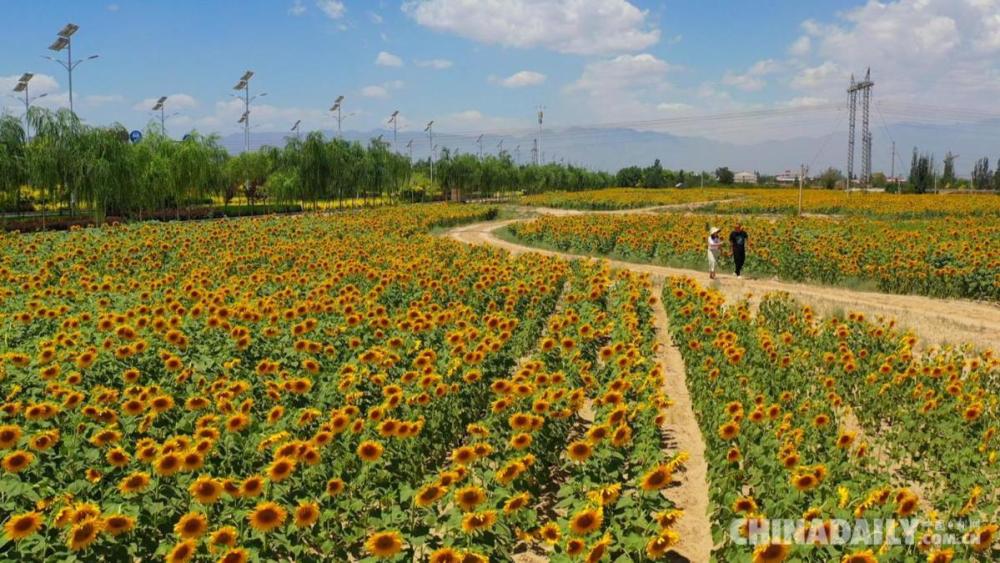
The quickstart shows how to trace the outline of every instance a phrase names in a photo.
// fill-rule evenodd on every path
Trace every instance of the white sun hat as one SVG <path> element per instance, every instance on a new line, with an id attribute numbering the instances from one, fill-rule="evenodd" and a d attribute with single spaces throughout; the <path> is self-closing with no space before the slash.
<path id="1" fill-rule="evenodd" d="M 712 227 L 710 230 L 710 235 L 713 235 L 721 231 L 721 229 L 717 227 Z"/>

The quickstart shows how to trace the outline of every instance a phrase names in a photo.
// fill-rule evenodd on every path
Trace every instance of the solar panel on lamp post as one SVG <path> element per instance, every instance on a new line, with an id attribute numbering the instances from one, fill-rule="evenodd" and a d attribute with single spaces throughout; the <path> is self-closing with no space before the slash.
<path id="1" fill-rule="evenodd" d="M 330 109 L 331 112 L 336 111 L 337 112 L 338 130 L 338 138 L 342 137 L 342 132 L 341 128 L 342 122 L 342 103 L 344 99 L 344 95 L 339 95 L 336 99 L 333 105 Z"/>
<path id="2" fill-rule="evenodd" d="M 160 112 L 161 130 L 161 134 L 166 135 L 165 126 L 165 117 L 164 113 L 165 109 L 165 101 L 167 100 L 167 96 L 161 96 L 157 101 L 151 110 Z"/>
<path id="3" fill-rule="evenodd" d="M 297 120 L 294 124 L 291 129 L 291 131 L 295 133 L 296 139 L 299 139 L 299 130 L 301 122 L 301 120 Z"/>
<path id="4" fill-rule="evenodd" d="M 397 140 L 397 121 L 399 110 L 395 110 L 391 115 L 389 121 L 393 126 L 393 152 L 396 152 Z"/>
<path id="5" fill-rule="evenodd" d="M 54 52 L 59 52 L 66 48 L 67 54 L 67 58 L 66 63 L 51 56 L 44 56 L 42 57 L 56 62 L 65 68 L 68 74 L 68 83 L 70 111 L 74 112 L 73 95 L 73 70 L 84 61 L 96 59 L 100 55 L 92 55 L 84 59 L 74 61 L 72 58 L 72 43 L 71 38 L 79 28 L 76 24 L 68 23 L 57 33 L 57 39 L 47 48 Z"/>

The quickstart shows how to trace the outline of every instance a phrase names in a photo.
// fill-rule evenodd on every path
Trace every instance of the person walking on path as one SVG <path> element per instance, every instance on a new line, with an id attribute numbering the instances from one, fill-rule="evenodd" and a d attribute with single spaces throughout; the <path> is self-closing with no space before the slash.
<path id="1" fill-rule="evenodd" d="M 741 278 L 741 273 L 746 257 L 746 250 L 748 239 L 748 234 L 743 229 L 741 224 L 737 223 L 729 236 L 729 241 L 731 246 L 735 269 L 735 274 L 737 278 Z"/>
<path id="2" fill-rule="evenodd" d="M 717 227 L 711 227 L 708 239 L 708 250 L 707 254 L 709 267 L 710 278 L 715 280 L 716 274 L 716 269 L 719 257 L 719 251 L 722 243 L 719 235 L 720 229 Z"/>

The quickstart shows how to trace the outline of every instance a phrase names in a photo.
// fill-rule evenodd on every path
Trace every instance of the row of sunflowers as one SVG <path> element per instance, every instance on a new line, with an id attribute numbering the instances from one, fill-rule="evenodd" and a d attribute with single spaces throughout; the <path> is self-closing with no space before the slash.
<path id="1" fill-rule="evenodd" d="M 673 339 L 684 357 L 689 389 L 706 444 L 717 556 L 720 560 L 885 562 L 890 561 L 986 561 L 996 557 L 998 495 L 997 427 L 1000 422 L 996 392 L 1000 378 L 1000 360 L 991 353 L 953 347 L 914 354 L 915 338 L 888 323 L 868 321 L 860 312 L 822 318 L 784 295 L 766 296 L 754 312 L 746 302 L 732 303 L 689 278 L 672 278 L 663 290 Z M 856 519 L 914 521 L 913 546 L 902 540 L 902 530 L 855 543 L 857 527 L 840 536 L 839 522 L 857 523 Z M 774 540 L 776 530 L 767 530 L 775 518 L 797 521 L 792 543 Z M 748 541 L 762 532 L 765 541 Z M 842 544 L 831 540 L 846 537 Z"/>
<path id="2" fill-rule="evenodd" d="M 0 560 L 118 560 L 164 558 L 169 561 L 366 560 L 486 561 L 531 552 L 558 561 L 581 557 L 595 562 L 607 556 L 662 557 L 681 540 L 671 528 L 681 515 L 662 493 L 686 459 L 682 452 L 663 453 L 661 430 L 669 400 L 662 392 L 663 371 L 653 359 L 651 280 L 601 266 L 530 256 L 513 259 L 501 251 L 470 247 L 426 235 L 435 226 L 492 218 L 495 207 L 429 205 L 330 215 L 121 226 L 0 238 L 0 519 L 4 523 Z"/>
<path id="3" fill-rule="evenodd" d="M 771 214 L 794 215 L 800 210 L 800 193 L 798 189 L 786 188 L 754 188 L 727 186 L 716 186 L 708 188 L 674 188 L 656 189 L 634 188 L 613 188 L 576 192 L 552 192 L 521 197 L 521 203 L 532 206 L 587 210 L 619 210 L 678 204 L 711 203 L 702 207 L 704 211 L 731 214 Z M 801 208 L 804 213 L 895 218 L 924 218 L 946 216 L 994 216 L 1000 213 L 1000 198 L 995 194 L 906 194 L 846 192 L 839 190 L 806 189 L 801 191 Z"/>
<path id="4" fill-rule="evenodd" d="M 784 279 L 835 284 L 850 283 L 873 286 L 883 292 L 921 294 L 939 297 L 963 297 L 1000 302 L 1000 214 L 990 218 L 946 218 L 904 221 L 893 221 L 863 218 L 836 219 L 812 217 L 802 218 L 747 218 L 741 221 L 750 238 L 745 269 L 749 275 L 773 275 Z M 605 216 L 582 215 L 558 217 L 548 216 L 509 226 L 510 234 L 525 243 L 551 247 L 570 253 L 607 255 L 631 261 L 702 269 L 706 267 L 706 239 L 709 226 L 722 226 L 724 242 L 737 217 L 690 214 L 636 214 Z M 729 244 L 723 244 L 723 268 L 729 259 Z"/>

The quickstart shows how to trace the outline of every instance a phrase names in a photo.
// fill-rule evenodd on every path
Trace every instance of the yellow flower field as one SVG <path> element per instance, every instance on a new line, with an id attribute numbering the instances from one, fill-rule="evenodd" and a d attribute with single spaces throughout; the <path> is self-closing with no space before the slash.
<path id="1" fill-rule="evenodd" d="M 511 260 L 503 251 L 470 247 L 424 234 L 432 227 L 493 216 L 489 207 L 430 205 L 331 215 L 122 226 L 0 238 L 0 516 L 4 527 L 0 558 L 14 560 L 145 560 L 190 561 L 419 559 L 439 562 L 503 560 L 529 549 L 558 561 L 578 557 L 659 557 L 680 540 L 672 527 L 679 514 L 661 492 L 683 466 L 684 454 L 661 450 L 665 375 L 652 359 L 651 280 L 598 265 L 531 256 Z"/>
<path id="2" fill-rule="evenodd" d="M 557 217 L 545 216 L 533 221 L 511 225 L 510 234 L 526 243 L 553 247 L 571 253 L 608 255 L 636 261 L 706 269 L 706 236 L 710 225 L 722 228 L 724 242 L 735 222 L 740 221 L 751 236 L 745 269 L 750 276 L 774 275 L 784 279 L 832 284 L 855 283 L 869 284 L 884 292 L 922 294 L 941 297 L 963 297 L 1000 301 L 1000 215 L 979 218 L 956 217 L 916 220 L 882 220 L 857 217 L 839 219 L 806 217 L 766 218 L 692 214 L 649 214 L 641 215 L 588 215 Z M 722 268 L 727 268 L 728 242 L 724 243 Z"/>
<path id="3" fill-rule="evenodd" d="M 577 192 L 550 192 L 522 197 L 520 202 L 525 205 L 569 209 L 612 210 L 664 205 L 674 205 L 725 199 L 738 196 L 731 195 L 732 190 L 713 189 L 709 190 L 683 189 L 610 188 Z"/>

